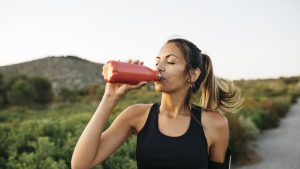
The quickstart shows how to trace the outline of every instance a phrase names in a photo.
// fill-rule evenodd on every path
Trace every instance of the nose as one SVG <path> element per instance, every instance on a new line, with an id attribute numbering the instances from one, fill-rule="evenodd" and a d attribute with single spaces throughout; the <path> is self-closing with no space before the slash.
<path id="1" fill-rule="evenodd" d="M 165 69 L 162 63 L 161 62 L 157 64 L 156 69 L 157 71 L 161 72 L 165 71 Z"/>

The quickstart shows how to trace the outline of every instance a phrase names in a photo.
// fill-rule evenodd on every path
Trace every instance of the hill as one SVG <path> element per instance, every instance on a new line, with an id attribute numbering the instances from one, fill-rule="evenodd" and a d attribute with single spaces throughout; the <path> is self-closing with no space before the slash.
<path id="1" fill-rule="evenodd" d="M 52 56 L 27 62 L 11 65 L 5 66 L 0 67 L 0 72 L 3 76 L 3 80 L 6 82 L 13 77 L 19 75 L 25 75 L 29 77 L 39 76 L 40 77 L 44 77 L 51 81 L 54 93 L 58 93 L 61 89 L 65 88 L 70 89 L 80 89 L 92 83 L 99 82 L 103 82 L 101 75 L 102 69 L 103 64 L 95 63 L 85 60 L 75 56 L 66 56 L 56 57 Z"/>

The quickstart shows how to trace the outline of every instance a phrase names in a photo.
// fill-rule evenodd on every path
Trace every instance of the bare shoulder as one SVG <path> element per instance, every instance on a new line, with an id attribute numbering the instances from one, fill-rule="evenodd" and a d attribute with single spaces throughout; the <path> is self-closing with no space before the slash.
<path id="1" fill-rule="evenodd" d="M 218 112 L 210 111 L 203 111 L 202 119 L 204 127 L 205 127 L 207 131 L 207 135 L 210 137 L 210 141 L 211 145 L 216 144 L 219 142 L 222 142 L 227 145 L 227 144 L 229 137 L 229 126 L 227 118 L 222 114 Z"/>
<path id="2" fill-rule="evenodd" d="M 218 112 L 212 111 L 203 111 L 203 123 L 207 126 L 213 129 L 218 130 L 225 130 L 229 128 L 228 121 L 226 117 L 222 114 Z"/>
<path id="3" fill-rule="evenodd" d="M 150 109 L 153 104 L 136 104 L 129 106 L 127 109 L 129 113 L 126 114 L 130 117 L 127 118 L 131 120 L 129 122 L 134 132 L 134 134 L 137 134 L 143 126 L 147 119 Z"/>
<path id="4" fill-rule="evenodd" d="M 222 114 L 218 112 L 210 111 L 202 111 L 203 113 L 202 117 L 203 119 L 202 123 L 205 128 L 205 133 L 208 139 L 210 160 L 217 162 L 222 163 L 224 162 L 226 149 L 228 148 L 229 138 L 229 126 L 227 118 Z"/>

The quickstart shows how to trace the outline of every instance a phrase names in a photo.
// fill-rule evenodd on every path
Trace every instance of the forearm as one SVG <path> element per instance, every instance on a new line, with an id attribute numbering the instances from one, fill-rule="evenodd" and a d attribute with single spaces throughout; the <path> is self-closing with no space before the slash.
<path id="1" fill-rule="evenodd" d="M 101 135 L 104 129 L 110 115 L 110 114 L 116 105 L 118 101 L 114 96 L 110 96 L 106 94 L 105 94 L 102 99 L 97 109 L 82 133 L 77 143 L 73 153 L 72 160 L 72 168 L 89 168 L 96 155 L 100 141 Z"/>

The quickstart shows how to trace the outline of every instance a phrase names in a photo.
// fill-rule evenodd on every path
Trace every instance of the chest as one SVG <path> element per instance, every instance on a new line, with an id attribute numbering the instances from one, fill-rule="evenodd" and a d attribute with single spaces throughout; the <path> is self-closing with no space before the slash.
<path id="1" fill-rule="evenodd" d="M 178 137 L 183 135 L 189 130 L 191 123 L 191 116 L 182 116 L 175 119 L 171 119 L 167 117 L 164 115 L 159 115 L 158 118 L 158 126 L 159 132 L 165 135 L 172 137 Z"/>

